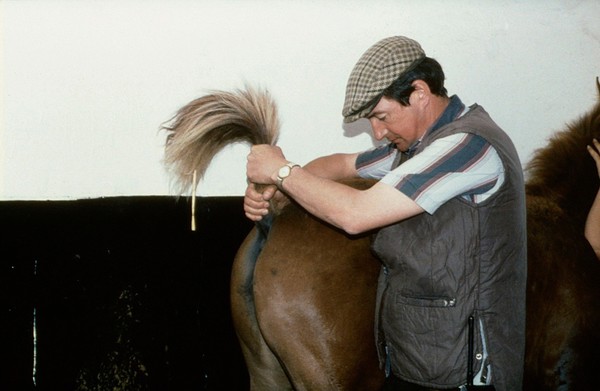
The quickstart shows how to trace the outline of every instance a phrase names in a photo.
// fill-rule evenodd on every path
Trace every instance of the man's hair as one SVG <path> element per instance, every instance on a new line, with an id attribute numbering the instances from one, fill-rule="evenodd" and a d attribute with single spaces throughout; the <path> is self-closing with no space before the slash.
<path id="1" fill-rule="evenodd" d="M 423 80 L 429 87 L 432 93 L 438 96 L 447 97 L 447 91 L 444 85 L 445 76 L 441 66 L 434 58 L 424 57 L 414 67 L 394 81 L 392 84 L 383 91 L 382 96 L 398 101 L 402 106 L 409 106 L 409 98 L 411 94 L 415 89 L 411 84 L 416 80 Z"/>

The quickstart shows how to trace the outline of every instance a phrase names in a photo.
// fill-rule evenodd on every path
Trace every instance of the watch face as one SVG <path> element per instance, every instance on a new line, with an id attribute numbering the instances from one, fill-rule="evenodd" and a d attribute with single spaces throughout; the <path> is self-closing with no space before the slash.
<path id="1" fill-rule="evenodd" d="M 284 166 L 280 168 L 278 175 L 280 178 L 284 178 L 288 176 L 290 174 L 291 168 L 288 166 Z"/>

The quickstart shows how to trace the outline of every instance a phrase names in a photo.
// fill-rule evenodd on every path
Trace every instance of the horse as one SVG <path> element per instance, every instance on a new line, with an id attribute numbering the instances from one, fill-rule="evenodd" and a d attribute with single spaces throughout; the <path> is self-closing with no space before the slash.
<path id="1" fill-rule="evenodd" d="M 528 264 L 526 350 L 524 390 L 588 390 L 597 389 L 596 374 L 600 373 L 600 339 L 598 332 L 600 325 L 600 263 L 583 234 L 586 218 L 598 189 L 599 183 L 597 170 L 593 160 L 586 151 L 586 146 L 591 144 L 593 138 L 600 138 L 600 82 L 597 78 L 598 101 L 588 112 L 566 125 L 564 129 L 553 134 L 545 147 L 536 150 L 526 169 L 526 200 L 528 232 Z"/>
<path id="2" fill-rule="evenodd" d="M 379 390 L 385 382 L 385 374 L 375 352 L 374 323 L 376 286 L 381 264 L 369 249 L 373 233 L 351 236 L 309 214 L 292 200 L 284 198 L 272 203 L 269 224 L 257 223 L 240 246 L 233 263 L 230 287 L 232 319 L 249 373 L 251 390 Z M 600 325 L 600 312 L 596 310 L 600 294 L 600 264 L 583 235 L 583 223 L 598 186 L 598 178 L 594 164 L 584 148 L 595 137 L 600 137 L 600 100 L 591 111 L 550 140 L 548 146 L 537 151 L 526 169 L 527 177 L 528 248 L 527 321 L 524 390 L 591 390 L 598 368 L 600 340 L 595 331 Z M 168 133 L 165 149 L 165 163 L 175 177 L 182 193 L 196 186 L 190 175 L 195 169 L 202 176 L 214 155 L 226 145 L 235 142 L 275 144 L 280 133 L 276 105 L 268 92 L 247 88 L 231 92 L 215 91 L 182 107 L 163 127 Z M 345 184 L 359 188 L 367 188 L 374 183 L 368 180 L 353 180 Z"/>

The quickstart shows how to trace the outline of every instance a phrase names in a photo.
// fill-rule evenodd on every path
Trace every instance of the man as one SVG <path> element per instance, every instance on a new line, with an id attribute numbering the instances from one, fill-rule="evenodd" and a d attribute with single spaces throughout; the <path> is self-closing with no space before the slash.
<path id="1" fill-rule="evenodd" d="M 358 154 L 336 154 L 316 159 L 303 167 L 288 162 L 279 147 L 263 145 L 253 147 L 248 157 L 247 175 L 251 183 L 277 184 L 278 189 L 295 200 L 309 212 L 351 234 L 378 229 L 372 248 L 383 263 L 378 290 L 376 333 L 380 361 L 390 373 L 386 388 L 399 390 L 426 389 L 455 389 L 469 383 L 494 386 L 498 391 L 521 389 L 525 328 L 526 240 L 524 189 L 521 165 L 512 142 L 479 105 L 466 107 L 457 96 L 447 97 L 441 65 L 426 55 L 417 41 L 404 37 L 389 37 L 378 42 L 364 53 L 349 76 L 343 113 L 345 123 L 368 117 L 375 137 L 390 143 Z M 247 190 L 244 205 L 246 216 L 258 222 L 266 214 L 269 201 L 275 194 L 274 188 L 260 195 L 251 184 Z M 351 177 L 367 177 L 380 179 L 371 189 L 360 191 L 335 181 Z M 466 368 L 472 362 L 472 371 Z"/>

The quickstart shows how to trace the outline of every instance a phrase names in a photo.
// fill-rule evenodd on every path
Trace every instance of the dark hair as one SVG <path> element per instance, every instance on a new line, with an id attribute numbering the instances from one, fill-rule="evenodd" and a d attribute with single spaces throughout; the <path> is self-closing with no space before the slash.
<path id="1" fill-rule="evenodd" d="M 409 106 L 409 98 L 411 94 L 415 89 L 411 84 L 416 80 L 423 80 L 429 87 L 432 93 L 438 96 L 447 97 L 447 91 L 444 85 L 445 76 L 441 66 L 434 58 L 424 57 L 411 69 L 397 79 L 388 87 L 383 91 L 382 96 L 396 100 L 403 106 Z"/>

